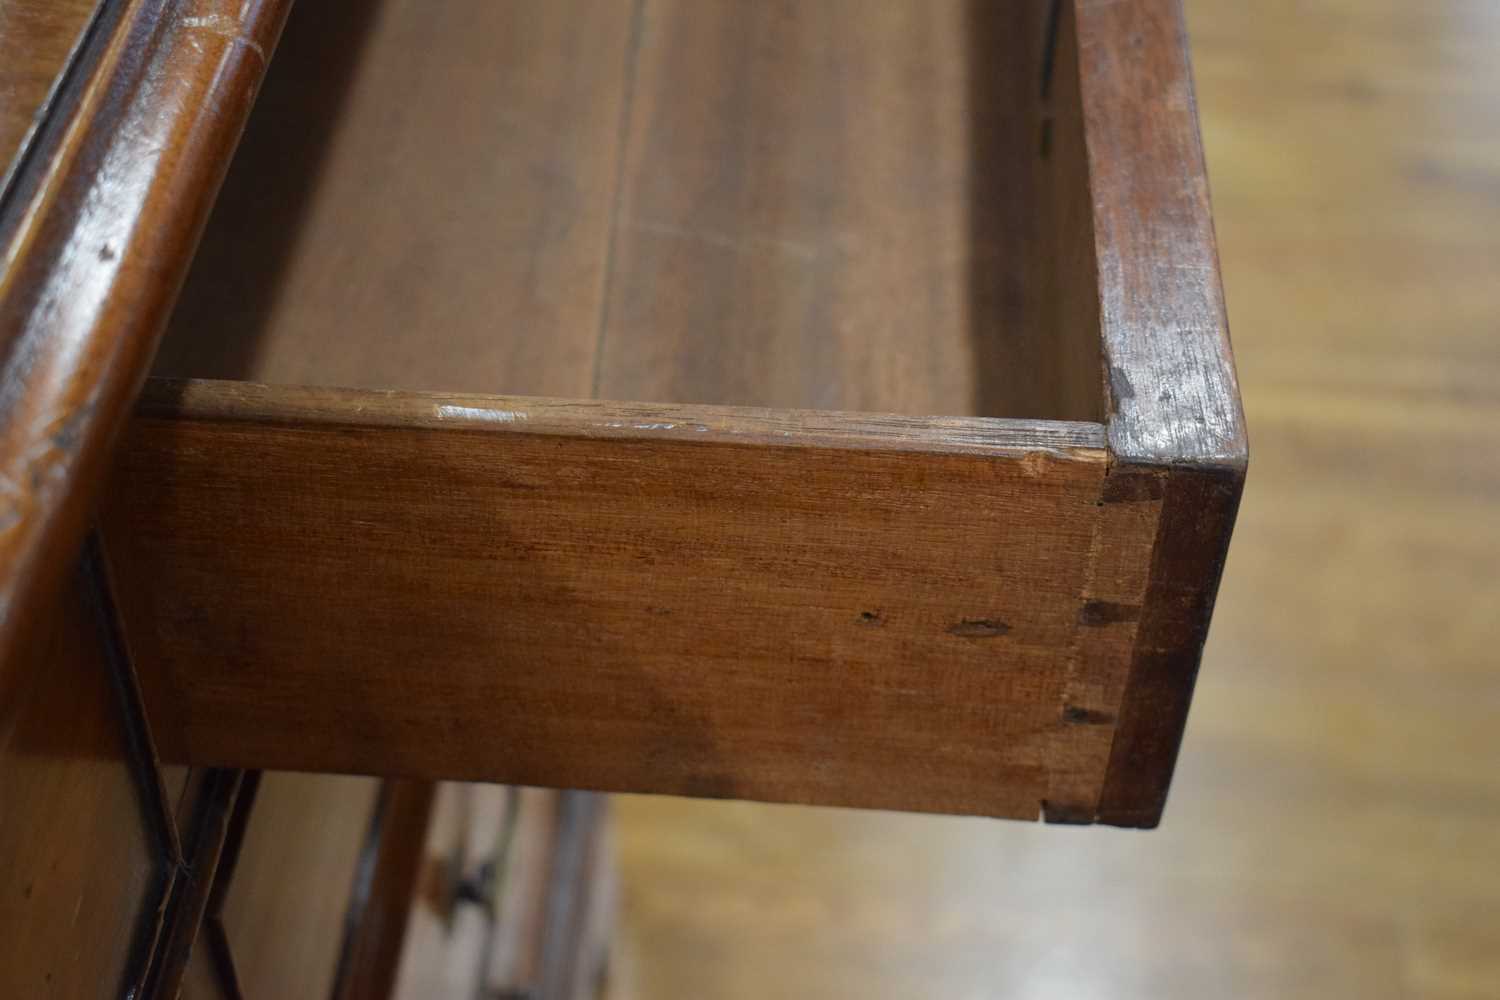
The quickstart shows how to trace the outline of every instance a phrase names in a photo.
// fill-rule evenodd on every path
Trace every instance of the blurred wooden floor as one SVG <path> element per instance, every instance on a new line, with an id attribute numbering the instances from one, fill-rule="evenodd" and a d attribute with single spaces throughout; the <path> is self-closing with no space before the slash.
<path id="1" fill-rule="evenodd" d="M 1231 320 L 1253 441 L 1250 481 L 1165 827 L 1151 833 L 661 799 L 618 801 L 624 908 L 611 988 L 614 998 L 919 997 L 1221 997 L 1500 998 L 1500 444 L 1500 3 L 1495 0 L 1188 0 Z"/>

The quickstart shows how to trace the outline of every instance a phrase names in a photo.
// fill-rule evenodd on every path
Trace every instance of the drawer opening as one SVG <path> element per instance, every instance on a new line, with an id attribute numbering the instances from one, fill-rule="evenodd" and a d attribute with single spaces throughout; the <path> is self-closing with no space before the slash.
<path id="1" fill-rule="evenodd" d="M 727 0 L 558 0 L 551 2 L 332 0 L 295 6 L 167 332 L 155 374 L 348 387 L 1102 422 L 1105 410 L 1087 178 L 1078 112 L 1076 47 L 1066 22 L 1057 41 L 1051 0 L 819 0 L 800 4 Z"/>

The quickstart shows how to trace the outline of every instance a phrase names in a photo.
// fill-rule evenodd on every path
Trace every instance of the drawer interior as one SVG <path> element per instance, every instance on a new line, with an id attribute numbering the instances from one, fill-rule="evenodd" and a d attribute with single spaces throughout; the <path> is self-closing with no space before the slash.
<path id="1" fill-rule="evenodd" d="M 155 374 L 316 385 L 1082 421 L 1102 420 L 1099 335 L 1085 304 L 1098 298 L 1087 267 L 1068 275 L 1067 204 L 1088 204 L 1080 143 L 1069 138 L 1077 87 L 1059 78 L 1072 56 L 1056 35 L 1048 0 L 816 0 L 794 3 L 729 0 L 448 0 L 327 0 L 295 6 L 163 344 Z"/>

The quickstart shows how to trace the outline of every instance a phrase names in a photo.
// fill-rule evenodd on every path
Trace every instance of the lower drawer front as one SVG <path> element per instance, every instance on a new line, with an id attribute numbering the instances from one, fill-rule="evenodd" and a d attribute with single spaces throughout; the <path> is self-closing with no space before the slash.
<path id="1" fill-rule="evenodd" d="M 184 979 L 183 998 L 232 996 L 231 975 L 245 1000 L 315 998 L 319 1000 L 434 999 L 521 995 L 536 1000 L 581 1000 L 598 995 L 603 979 L 614 895 L 607 834 L 607 797 L 597 794 L 457 783 L 433 785 L 355 777 L 269 772 L 258 778 L 237 854 L 221 870 L 218 908 L 208 916 Z"/>
<path id="2" fill-rule="evenodd" d="M 425 1000 L 476 996 L 525 997 L 531 1000 L 578 1000 L 599 995 L 605 969 L 614 893 L 608 838 L 607 797 L 590 793 L 450 783 L 440 786 L 429 831 L 422 874 L 417 884 L 393 996 L 397 1000 Z"/>

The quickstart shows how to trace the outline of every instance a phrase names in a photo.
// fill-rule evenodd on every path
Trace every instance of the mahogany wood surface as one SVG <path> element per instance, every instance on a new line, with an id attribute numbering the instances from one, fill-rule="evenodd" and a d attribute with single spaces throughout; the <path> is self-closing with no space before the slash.
<path id="1" fill-rule="evenodd" d="M 80 584 L 71 584 L 34 634 L 28 658 L 37 668 L 14 674 L 0 690 L 0 929 L 0 996 L 114 999 L 138 984 L 156 928 L 157 910 L 169 890 L 165 843 L 148 820 L 99 621 Z"/>
<path id="2" fill-rule="evenodd" d="M 1111 451 L 1126 462 L 1219 467 L 1242 478 L 1248 446 L 1227 327 L 1181 0 L 1073 0 L 1065 6 L 1076 24 L 1080 90 L 1090 188 L 1105 365 L 1108 370 Z"/>
<path id="3" fill-rule="evenodd" d="M 285 14 L 286 0 L 124 0 L 110 5 L 29 149 L 27 161 L 10 182 L 0 216 L 0 672 L 11 671 L 28 623 L 40 615 L 75 556 L 116 434 L 130 408 L 246 115 Z"/>
<path id="4" fill-rule="evenodd" d="M 131 434 L 105 523 L 127 631 L 165 760 L 639 790 L 1036 817 L 1054 782 L 1081 778 L 1059 815 L 1093 813 L 1119 692 L 1069 686 L 1092 645 L 1138 609 L 1139 595 L 1122 594 L 1102 613 L 1087 593 L 1106 465 L 1095 425 L 674 408 L 195 383 L 159 386 Z M 1154 497 L 1123 498 L 1144 511 L 1136 534 L 1112 540 L 1126 565 L 1149 559 Z"/>
<path id="5" fill-rule="evenodd" d="M 1123 825 L 1155 825 L 1161 815 L 1183 731 L 1248 464 L 1248 443 L 1228 334 L 1181 0 L 1140 0 L 1126 4 L 1097 0 L 1074 0 L 1063 9 L 1063 31 L 1073 33 L 1087 166 L 1101 323 L 1109 402 L 1108 429 L 1112 468 L 1110 493 L 1134 493 L 1142 483 L 1159 485 L 1162 508 L 1145 600 L 1130 658 L 1127 686 L 1099 819 Z"/>
<path id="6" fill-rule="evenodd" d="M 636 63 L 624 126 L 622 177 L 610 250 L 611 272 L 601 320 L 596 394 L 608 398 L 1081 420 L 1101 419 L 1097 337 L 1084 336 L 1092 355 L 1061 359 L 1040 314 L 1039 246 L 1047 219 L 1037 209 L 1035 173 L 1045 3 L 863 3 L 838 0 L 789 5 L 710 0 L 647 0 L 639 18 Z M 1093 297 L 1093 287 L 1074 286 L 1064 295 Z"/>
<path id="7" fill-rule="evenodd" d="M 46 118 L 51 100 L 98 7 L 100 0 L 3 0 L 0 4 L 0 193 L 3 189 L 37 124 Z"/>

